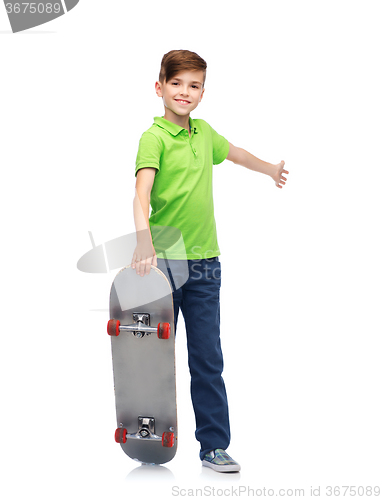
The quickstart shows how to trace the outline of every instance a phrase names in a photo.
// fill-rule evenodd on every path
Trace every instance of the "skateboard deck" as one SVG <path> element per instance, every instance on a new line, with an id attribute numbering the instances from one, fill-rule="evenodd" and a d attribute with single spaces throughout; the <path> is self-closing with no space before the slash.
<path id="1" fill-rule="evenodd" d="M 128 265 L 116 275 L 111 288 L 110 297 L 110 319 L 108 323 L 108 332 L 111 337 L 112 356 L 117 424 L 115 439 L 129 457 L 141 462 L 159 464 L 168 462 L 175 456 L 177 445 L 177 419 L 175 373 L 175 335 L 171 287 L 165 275 L 153 265 L 149 274 L 142 277 Z"/>

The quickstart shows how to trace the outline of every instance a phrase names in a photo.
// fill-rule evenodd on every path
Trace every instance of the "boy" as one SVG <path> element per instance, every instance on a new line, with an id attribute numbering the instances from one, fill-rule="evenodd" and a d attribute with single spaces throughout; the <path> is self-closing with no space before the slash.
<path id="1" fill-rule="evenodd" d="M 164 100 L 164 117 L 154 117 L 154 124 L 141 135 L 136 163 L 136 195 L 134 201 L 134 215 L 137 232 L 137 245 L 131 263 L 141 277 L 150 272 L 150 265 L 159 266 L 170 278 L 173 289 L 174 318 L 176 327 L 179 309 L 182 310 L 186 328 L 189 367 L 191 376 L 191 395 L 196 421 L 196 437 L 200 444 L 200 457 L 202 464 L 219 472 L 240 471 L 240 465 L 225 452 L 230 440 L 230 432 L 227 397 L 222 376 L 223 360 L 220 342 L 220 265 L 212 196 L 212 165 L 220 163 L 226 159 L 253 170 L 267 174 L 275 181 L 277 187 L 282 188 L 286 181 L 283 161 L 277 165 L 263 162 L 246 151 L 232 145 L 203 120 L 190 118 L 190 114 L 203 98 L 207 64 L 200 56 L 187 50 L 173 50 L 163 56 L 159 77 L 155 84 L 156 94 Z M 163 227 L 179 229 L 185 249 L 184 255 L 176 245 L 166 251 L 165 260 L 157 258 L 159 243 L 156 248 L 156 231 Z M 185 262 L 188 267 L 187 279 L 175 287 L 176 277 L 172 274 L 167 258 L 172 262 Z M 153 210 L 149 219 L 150 202 Z"/>

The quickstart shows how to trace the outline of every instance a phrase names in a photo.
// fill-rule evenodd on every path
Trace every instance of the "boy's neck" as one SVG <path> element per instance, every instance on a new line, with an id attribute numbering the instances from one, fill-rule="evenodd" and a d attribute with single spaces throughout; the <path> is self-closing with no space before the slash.
<path id="1" fill-rule="evenodd" d="M 184 115 L 181 116 L 174 113 L 172 111 L 165 107 L 165 109 L 164 118 L 169 121 L 184 128 L 188 131 L 189 131 L 190 124 L 189 126 L 189 120 L 190 114 Z"/>

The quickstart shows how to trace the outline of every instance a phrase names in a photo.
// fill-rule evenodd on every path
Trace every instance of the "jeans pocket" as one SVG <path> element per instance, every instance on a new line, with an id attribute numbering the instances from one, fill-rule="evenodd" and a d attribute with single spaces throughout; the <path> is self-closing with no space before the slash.
<path id="1" fill-rule="evenodd" d="M 219 260 L 215 260 L 212 264 L 211 267 L 211 271 L 212 279 L 220 285 L 221 281 L 221 264 Z"/>

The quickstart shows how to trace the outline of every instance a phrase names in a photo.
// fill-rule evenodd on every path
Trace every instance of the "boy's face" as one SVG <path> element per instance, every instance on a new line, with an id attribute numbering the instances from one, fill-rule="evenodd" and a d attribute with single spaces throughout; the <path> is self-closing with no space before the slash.
<path id="1" fill-rule="evenodd" d="M 182 116 L 188 115 L 191 111 L 195 109 L 201 100 L 204 94 L 203 81 L 203 71 L 185 71 L 177 74 L 171 79 L 169 81 L 165 81 L 162 85 L 158 80 L 155 85 L 156 92 L 158 96 L 163 98 L 164 106 L 175 114 Z"/>

